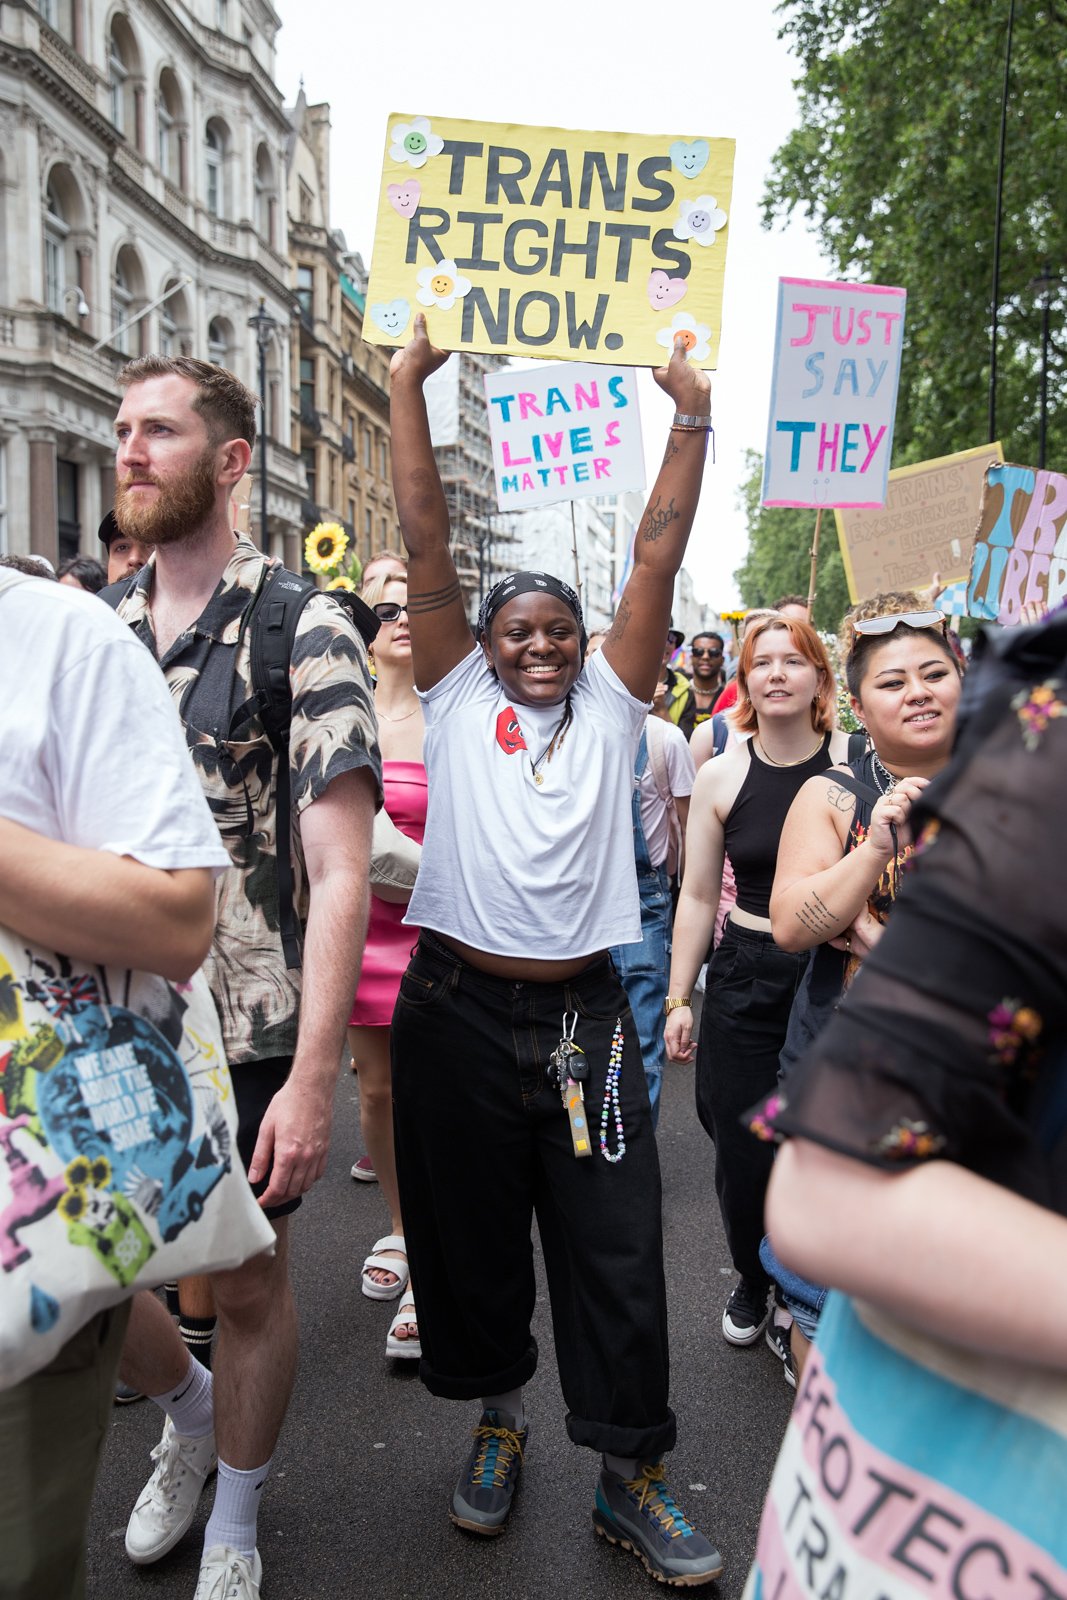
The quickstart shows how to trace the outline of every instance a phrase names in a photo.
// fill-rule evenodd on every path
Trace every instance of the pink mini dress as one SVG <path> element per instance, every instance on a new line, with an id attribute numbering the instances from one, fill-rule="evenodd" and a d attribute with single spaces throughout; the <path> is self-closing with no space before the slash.
<path id="1" fill-rule="evenodd" d="M 369 925 L 359 985 L 349 1021 L 349 1026 L 386 1027 L 391 1025 L 401 977 L 407 967 L 412 949 L 418 938 L 418 929 L 402 923 L 407 904 L 386 901 L 371 893 Z M 420 762 L 384 761 L 383 766 L 384 808 L 399 830 L 421 845 L 423 841 L 427 806 L 427 780 L 425 766 Z"/>

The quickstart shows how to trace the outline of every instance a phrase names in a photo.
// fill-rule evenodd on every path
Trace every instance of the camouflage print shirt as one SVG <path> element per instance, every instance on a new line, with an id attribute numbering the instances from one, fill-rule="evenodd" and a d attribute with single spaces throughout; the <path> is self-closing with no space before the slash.
<path id="1" fill-rule="evenodd" d="M 182 720 L 191 754 L 213 815 L 231 858 L 233 868 L 218 877 L 216 932 L 205 970 L 219 1013 L 228 1059 L 235 1064 L 295 1053 L 300 997 L 300 971 L 286 969 L 280 939 L 275 841 L 274 752 L 257 717 L 238 730 L 239 739 L 227 740 L 232 714 L 252 695 L 249 637 L 240 637 L 242 618 L 255 593 L 267 560 L 248 539 L 238 537 L 221 582 L 199 618 L 177 638 L 160 663 Z M 374 773 L 380 804 L 381 766 L 365 647 L 349 616 L 324 594 L 308 600 L 300 615 L 291 661 L 292 710 L 289 777 L 292 799 L 292 855 L 296 907 L 302 927 L 307 916 L 308 888 L 300 832 L 300 815 L 340 773 L 367 766 Z M 155 640 L 149 607 L 154 577 L 154 559 L 141 570 L 117 611 L 155 655 Z"/>

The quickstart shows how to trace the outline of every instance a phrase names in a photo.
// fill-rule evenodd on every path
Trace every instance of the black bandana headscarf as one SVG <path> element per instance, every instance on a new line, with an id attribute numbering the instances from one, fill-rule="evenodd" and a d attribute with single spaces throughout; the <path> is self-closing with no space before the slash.
<path id="1" fill-rule="evenodd" d="M 488 640 L 494 618 L 509 601 L 522 594 L 540 592 L 550 594 L 564 603 L 573 614 L 579 626 L 581 652 L 584 657 L 587 641 L 581 604 L 577 594 L 567 583 L 547 573 L 531 571 L 521 571 L 507 575 L 492 587 L 482 602 L 479 610 L 477 628 L 479 637 L 484 636 Z"/>

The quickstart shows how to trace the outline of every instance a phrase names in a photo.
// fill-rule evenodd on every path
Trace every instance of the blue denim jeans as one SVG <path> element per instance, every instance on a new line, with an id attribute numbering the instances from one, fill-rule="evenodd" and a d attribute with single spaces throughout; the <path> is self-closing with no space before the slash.
<path id="1" fill-rule="evenodd" d="M 641 942 L 611 948 L 610 954 L 629 1001 L 640 1044 L 654 1128 L 658 1125 L 661 1084 L 666 1058 L 664 1038 L 664 1000 L 667 994 L 671 952 L 671 923 L 672 905 L 666 868 L 646 866 L 638 870 L 642 934 Z"/>
<path id="2" fill-rule="evenodd" d="M 814 1284 L 788 1269 L 777 1257 L 768 1236 L 764 1236 L 759 1251 L 761 1264 L 780 1290 L 786 1307 L 793 1316 L 800 1330 L 809 1341 L 815 1339 L 820 1315 L 829 1291 L 825 1288 Z"/>

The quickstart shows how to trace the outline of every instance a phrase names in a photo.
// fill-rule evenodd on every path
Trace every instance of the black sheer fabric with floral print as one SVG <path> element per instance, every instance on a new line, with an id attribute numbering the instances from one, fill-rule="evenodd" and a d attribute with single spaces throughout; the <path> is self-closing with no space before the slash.
<path id="1" fill-rule="evenodd" d="M 1067 1215 L 1067 612 L 1040 626 L 983 640 L 967 684 L 956 751 L 948 768 L 927 790 L 916 820 L 917 840 L 887 929 L 834 1017 L 782 1086 L 750 1114 L 751 1131 L 765 1140 L 799 1136 L 883 1168 L 900 1170 L 933 1158 L 948 1159 L 1036 1202 Z"/>

